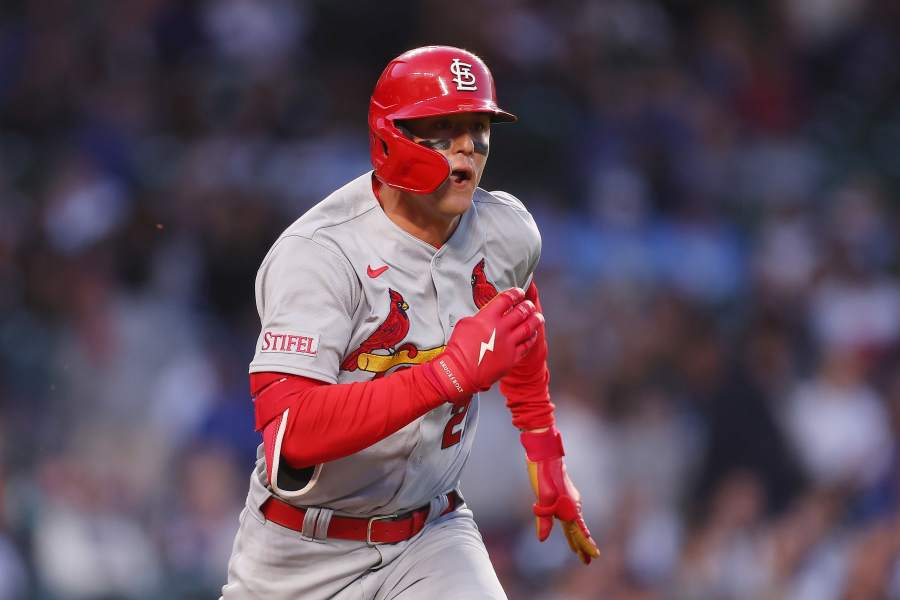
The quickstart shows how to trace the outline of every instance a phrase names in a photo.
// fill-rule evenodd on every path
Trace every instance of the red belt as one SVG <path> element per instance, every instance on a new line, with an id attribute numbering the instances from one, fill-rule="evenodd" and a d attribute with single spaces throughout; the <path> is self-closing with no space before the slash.
<path id="1" fill-rule="evenodd" d="M 397 543 L 411 538 L 421 531 L 425 524 L 430 508 L 430 504 L 405 513 L 362 518 L 339 516 L 332 516 L 328 526 L 327 537 L 348 540 L 364 541 L 370 544 Z M 266 519 L 284 527 L 297 531 L 302 533 L 306 509 L 293 506 L 275 497 L 269 497 L 260 508 Z M 455 492 L 447 493 L 448 505 L 441 515 L 451 512 L 458 506 L 459 498 Z"/>

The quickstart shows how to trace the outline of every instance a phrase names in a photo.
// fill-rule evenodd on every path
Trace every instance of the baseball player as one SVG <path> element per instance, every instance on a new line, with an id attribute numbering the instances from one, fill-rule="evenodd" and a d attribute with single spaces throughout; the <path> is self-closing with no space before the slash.
<path id="1" fill-rule="evenodd" d="M 410 51 L 389 62 L 376 85 L 368 111 L 373 170 L 344 185 L 297 220 L 276 241 L 261 264 L 256 281 L 256 299 L 262 327 L 249 371 L 257 426 L 263 438 L 229 565 L 224 599 L 378 599 L 505 598 L 475 524 L 457 486 L 476 431 L 479 393 L 499 381 L 525 450 L 527 466 L 537 499 L 534 505 L 539 539 L 546 539 L 557 518 L 572 549 L 586 564 L 599 553 L 583 520 L 579 495 L 567 475 L 548 391 L 547 351 L 537 289 L 531 278 L 540 254 L 540 234 L 522 203 L 506 192 L 488 192 L 477 187 L 488 157 L 491 123 L 517 120 L 497 106 L 492 75 L 479 57 L 458 48 L 429 46 Z"/>

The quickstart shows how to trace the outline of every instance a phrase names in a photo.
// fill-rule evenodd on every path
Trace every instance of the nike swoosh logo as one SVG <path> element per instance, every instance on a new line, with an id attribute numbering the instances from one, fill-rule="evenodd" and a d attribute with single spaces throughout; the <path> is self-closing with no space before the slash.
<path id="1" fill-rule="evenodd" d="M 387 270 L 389 269 L 389 265 L 385 265 L 374 270 L 371 265 L 367 265 L 367 275 L 371 278 L 377 278 Z"/>
<path id="2" fill-rule="evenodd" d="M 478 362 L 479 366 L 485 354 L 489 351 L 493 351 L 494 347 L 495 337 L 496 333 L 496 329 L 494 329 L 488 341 L 486 342 L 481 342 L 480 348 L 480 352 Z"/>

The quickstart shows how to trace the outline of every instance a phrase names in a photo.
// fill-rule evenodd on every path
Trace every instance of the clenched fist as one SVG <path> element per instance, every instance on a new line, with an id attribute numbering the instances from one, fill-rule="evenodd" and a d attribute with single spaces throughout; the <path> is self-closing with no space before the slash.
<path id="1" fill-rule="evenodd" d="M 531 301 L 525 300 L 525 292 L 519 288 L 510 288 L 497 295 L 475 315 L 461 319 L 456 325 L 444 352 L 432 361 L 426 363 L 446 400 L 455 403 L 464 402 L 474 393 L 487 390 L 515 364 L 523 358 L 534 344 L 537 338 L 536 334 L 544 319 Z"/>

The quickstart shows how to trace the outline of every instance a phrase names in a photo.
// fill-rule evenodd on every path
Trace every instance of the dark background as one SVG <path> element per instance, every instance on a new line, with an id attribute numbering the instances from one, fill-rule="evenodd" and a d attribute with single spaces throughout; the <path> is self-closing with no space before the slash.
<path id="1" fill-rule="evenodd" d="M 550 336 L 552 385 L 572 475 L 583 492 L 586 516 L 602 551 L 589 569 L 574 563 L 558 531 L 544 546 L 535 541 L 522 453 L 500 397 L 485 395 L 478 439 L 463 486 L 511 599 L 900 599 L 900 288 L 897 247 L 900 161 L 900 4 L 890 0 L 716 2 L 627 0 L 479 0 L 463 3 L 252 0 L 4 1 L 0 10 L 0 599 L 214 598 L 219 593 L 256 446 L 246 374 L 258 328 L 253 296 L 255 268 L 278 233 L 327 193 L 368 169 L 366 115 L 370 91 L 388 59 L 426 42 L 456 44 L 480 54 L 494 70 L 501 105 L 521 117 L 517 125 L 495 127 L 484 187 L 511 191 L 531 209 L 543 233 L 544 253 L 538 273 Z"/>

